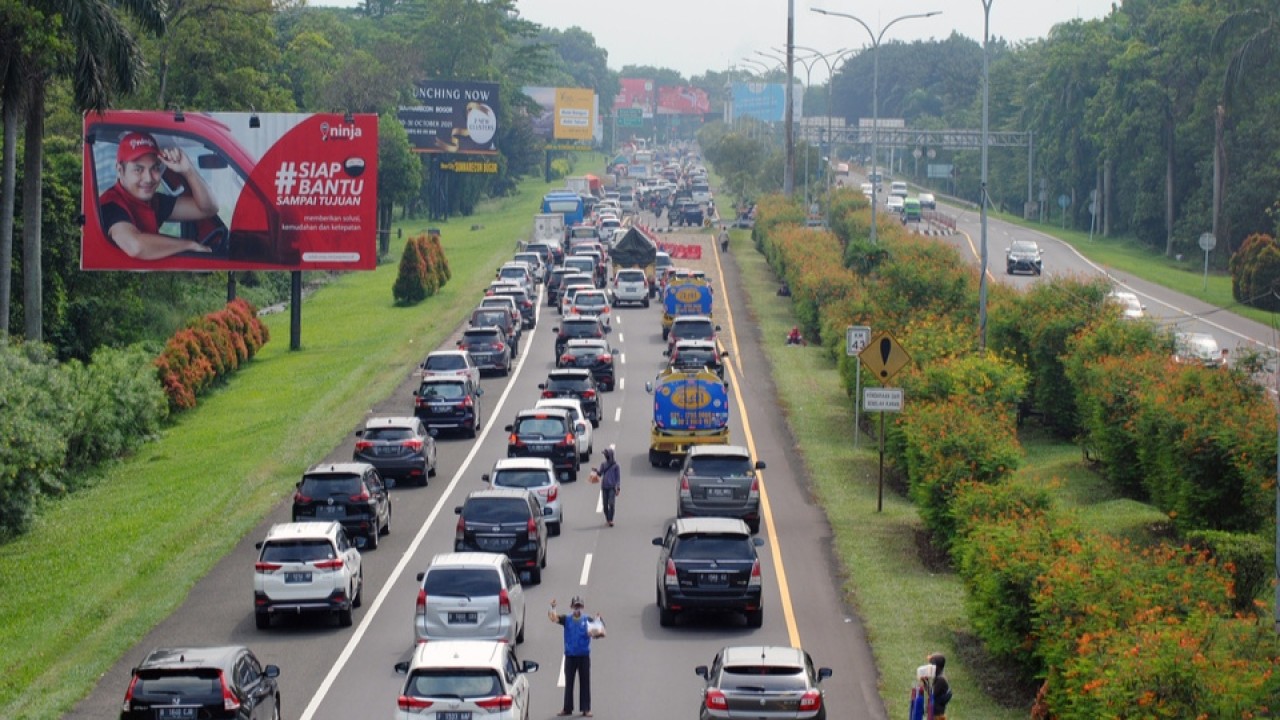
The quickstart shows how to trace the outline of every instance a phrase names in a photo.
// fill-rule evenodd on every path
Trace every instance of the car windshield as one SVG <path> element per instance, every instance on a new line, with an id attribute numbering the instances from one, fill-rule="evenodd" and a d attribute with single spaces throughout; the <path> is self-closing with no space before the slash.
<path id="1" fill-rule="evenodd" d="M 1011 249 L 1013 253 L 1022 253 L 1027 254 L 1036 253 L 1038 250 L 1038 245 L 1033 242 L 1027 241 L 1015 241 L 1013 244 Z"/>
<path id="2" fill-rule="evenodd" d="M 299 491 L 303 496 L 325 498 L 325 497 L 345 495 L 359 495 L 362 490 L 362 482 L 359 476 L 348 474 L 340 475 L 310 475 L 303 478 Z"/>
<path id="3" fill-rule="evenodd" d="M 425 368 L 430 371 L 440 371 L 465 369 L 466 363 L 462 357 L 457 355 L 442 355 L 438 356 L 429 356 L 426 361 Z"/>
<path id="4" fill-rule="evenodd" d="M 680 536 L 672 551 L 672 558 L 683 560 L 754 560 L 753 546 L 746 537 L 739 535 L 714 534 Z"/>
<path id="5" fill-rule="evenodd" d="M 424 383 L 421 387 L 419 392 L 420 396 L 429 399 L 457 399 L 462 397 L 466 394 L 463 384 L 459 383 Z"/>
<path id="6" fill-rule="evenodd" d="M 425 698 L 439 697 L 464 699 L 485 698 L 503 694 L 501 680 L 495 671 L 486 669 L 424 669 L 414 673 L 407 682 L 404 694 L 414 697 Z M 460 715 L 465 714 L 469 716 L 470 712 L 454 714 Z"/>
<path id="7" fill-rule="evenodd" d="M 617 274 L 617 280 L 620 282 L 645 282 L 645 276 L 643 271 L 622 271 Z"/>
<path id="8" fill-rule="evenodd" d="M 805 690 L 808 686 L 803 669 L 791 666 L 769 666 L 754 665 L 750 666 L 726 666 L 719 686 L 724 690 L 745 689 L 761 691 Z"/>
<path id="9" fill-rule="evenodd" d="M 463 516 L 469 522 L 485 524 L 493 524 L 512 523 L 525 521 L 529 518 L 528 504 L 521 498 L 499 498 L 491 497 L 469 500 L 464 507 Z"/>
<path id="10" fill-rule="evenodd" d="M 553 376 L 548 378 L 545 389 L 553 391 L 581 391 L 587 389 L 587 377 L 563 376 Z"/>
<path id="11" fill-rule="evenodd" d="M 404 427 L 378 427 L 366 429 L 363 436 L 365 440 L 376 441 L 396 441 L 409 440 L 414 438 L 415 434 L 412 428 Z"/>
<path id="12" fill-rule="evenodd" d="M 593 357 L 604 352 L 602 348 L 591 346 L 571 346 L 567 349 L 567 353 L 575 357 Z"/>
<path id="13" fill-rule="evenodd" d="M 562 436 L 566 433 L 563 419 L 552 417 L 530 417 L 521 419 L 516 425 L 515 432 L 519 435 L 550 437 Z"/>
<path id="14" fill-rule="evenodd" d="M 564 335 L 572 337 L 597 337 L 601 335 L 598 323 L 593 319 L 588 319 L 584 321 L 565 321 L 562 326 L 562 330 Z"/>
<path id="15" fill-rule="evenodd" d="M 602 307 L 607 304 L 606 299 L 601 293 L 578 293 L 575 297 L 575 304 L 587 307 Z"/>
<path id="16" fill-rule="evenodd" d="M 423 588 L 428 598 L 434 595 L 451 596 L 462 595 L 467 597 L 488 596 L 498 595 L 501 588 L 498 572 L 493 569 L 481 568 L 434 567 L 428 570 L 423 580 Z"/>
<path id="17" fill-rule="evenodd" d="M 550 484 L 550 478 L 545 470 L 531 469 L 508 469 L 495 472 L 492 476 L 492 481 L 495 486 L 504 487 L 511 487 L 523 489 L 538 488 Z"/>
<path id="18" fill-rule="evenodd" d="M 462 341 L 467 344 L 486 343 L 496 343 L 501 341 L 501 336 L 498 330 L 469 330 L 463 333 Z"/>
<path id="19" fill-rule="evenodd" d="M 334 559 L 336 555 L 332 545 L 325 539 L 317 538 L 315 539 L 287 540 L 271 541 L 265 544 L 262 549 L 261 560 L 265 562 L 312 562 L 316 561 Z"/>
<path id="20" fill-rule="evenodd" d="M 495 295 L 493 296 L 489 296 L 481 300 L 481 307 L 490 307 L 507 309 L 510 312 L 510 298 L 504 295 Z"/>
<path id="21" fill-rule="evenodd" d="M 716 477 L 743 476 L 751 474 L 753 466 L 748 458 L 740 457 L 712 456 L 708 457 L 696 456 L 689 459 L 691 473 L 696 475 Z"/>
<path id="22" fill-rule="evenodd" d="M 682 338 L 711 339 L 714 334 L 714 326 L 709 322 L 685 322 L 677 324 L 676 328 L 671 332 Z"/>
<path id="23" fill-rule="evenodd" d="M 511 279 L 524 280 L 527 276 L 527 271 L 521 268 L 503 268 L 500 273 L 500 277 L 505 279 L 509 278 Z"/>
<path id="24" fill-rule="evenodd" d="M 682 367 L 701 367 L 714 365 L 716 361 L 715 353 L 709 349 L 682 349 L 677 352 L 673 362 Z"/>
<path id="25" fill-rule="evenodd" d="M 472 319 L 472 324 L 478 326 L 501 326 L 511 319 L 509 314 L 501 312 L 476 312 Z"/>
<path id="26" fill-rule="evenodd" d="M 221 673 L 216 669 L 185 669 L 181 671 L 153 670 L 140 670 L 136 671 L 137 683 L 133 689 L 135 695 L 152 696 L 169 696 L 174 698 L 193 699 L 205 696 L 220 697 L 222 692 Z"/>

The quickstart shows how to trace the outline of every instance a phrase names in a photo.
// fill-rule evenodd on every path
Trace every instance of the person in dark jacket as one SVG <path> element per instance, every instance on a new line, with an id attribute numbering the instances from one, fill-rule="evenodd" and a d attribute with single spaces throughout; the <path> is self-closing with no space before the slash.
<path id="1" fill-rule="evenodd" d="M 620 492 L 620 467 L 615 459 L 615 447 L 611 445 L 603 451 L 604 461 L 597 472 L 601 479 L 602 504 L 608 526 L 612 527 L 614 523 L 614 515 L 616 499 Z"/>
<path id="2" fill-rule="evenodd" d="M 942 653 L 932 653 L 927 659 L 936 669 L 932 684 L 933 692 L 932 713 L 932 720 L 945 720 L 946 709 L 952 698 L 952 692 L 948 680 L 944 674 L 946 659 Z"/>

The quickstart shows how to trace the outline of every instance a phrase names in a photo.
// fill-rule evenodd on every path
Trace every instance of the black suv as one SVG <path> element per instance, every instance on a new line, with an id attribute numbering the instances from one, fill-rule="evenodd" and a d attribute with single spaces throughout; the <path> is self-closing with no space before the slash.
<path id="1" fill-rule="evenodd" d="M 557 306 L 559 301 L 559 296 L 563 286 L 563 279 L 565 275 L 575 274 L 575 270 L 559 265 L 550 270 L 546 284 L 547 306 Z"/>
<path id="2" fill-rule="evenodd" d="M 538 385 L 542 398 L 572 398 L 580 400 L 583 411 L 593 428 L 599 427 L 603 411 L 599 390 L 591 370 L 579 368 L 568 368 L 550 371 L 547 381 Z"/>
<path id="3" fill-rule="evenodd" d="M 564 354 L 569 339 L 593 338 L 598 339 L 605 336 L 604 324 L 598 318 L 586 317 L 568 317 L 563 319 L 556 329 L 555 348 L 555 357 L 559 357 Z"/>
<path id="4" fill-rule="evenodd" d="M 507 457 L 545 457 L 551 461 L 561 480 L 575 481 L 580 467 L 580 459 L 574 434 L 574 423 L 567 410 L 551 408 L 524 410 L 518 413 L 513 424 L 506 426 L 505 430 L 509 433 Z"/>
<path id="5" fill-rule="evenodd" d="M 614 360 L 615 350 L 602 340 L 590 339 L 575 339 L 568 342 L 562 355 L 556 358 L 556 368 L 582 368 L 590 370 L 602 390 L 610 392 L 614 390 L 616 382 Z"/>
<path id="6" fill-rule="evenodd" d="M 480 398 L 484 391 L 464 376 L 437 376 L 425 378 L 415 392 L 415 414 L 430 429 L 458 429 L 474 438 L 483 424 Z"/>
<path id="7" fill-rule="evenodd" d="M 277 681 L 280 671 L 276 665 L 263 666 L 252 652 L 243 646 L 156 648 L 132 671 L 132 678 L 122 704 L 120 720 L 153 720 L 157 718 L 192 719 L 280 718 L 281 699 Z"/>
<path id="8" fill-rule="evenodd" d="M 742 446 L 722 445 L 698 445 L 690 448 L 679 475 L 676 514 L 678 518 L 699 516 L 736 518 L 745 521 L 752 533 L 758 532 L 760 525 L 760 504 L 759 481 L 755 471 L 766 467 L 763 461 L 753 463 L 748 449 Z"/>
<path id="9" fill-rule="evenodd" d="M 673 625 L 678 614 L 685 611 L 727 611 L 744 613 L 749 627 L 760 628 L 763 620 L 761 569 L 756 547 L 764 544 L 762 539 L 753 537 L 743 521 L 721 518 L 676 519 L 668 528 L 664 537 L 652 539 L 653 544 L 661 548 L 657 565 L 657 602 L 660 624 L 665 627 Z"/>
<path id="10" fill-rule="evenodd" d="M 293 499 L 292 522 L 317 521 L 338 521 L 350 537 L 364 537 L 366 549 L 377 549 L 380 536 L 390 533 L 392 511 L 389 493 L 377 470 L 367 463 L 353 462 L 317 465 L 307 470 L 297 484 Z"/>
<path id="11" fill-rule="evenodd" d="M 469 494 L 463 504 L 454 509 L 459 516 L 454 545 L 455 552 L 480 552 L 506 554 L 517 571 L 528 570 L 531 584 L 540 584 L 542 569 L 546 567 L 547 542 L 548 535 L 541 508 L 535 496 L 527 490 L 502 488 L 475 491 Z"/>
<path id="12" fill-rule="evenodd" d="M 367 463 L 374 466 L 381 477 L 411 480 L 421 486 L 427 486 L 428 478 L 436 476 L 437 452 L 433 430 L 429 430 L 416 416 L 404 417 L 380 417 L 367 420 L 365 428 L 355 433 L 360 439 L 354 444 L 353 461 Z"/>
<path id="13" fill-rule="evenodd" d="M 467 351 L 480 372 L 493 371 L 505 377 L 511 371 L 513 349 L 501 327 L 489 326 L 487 327 L 473 327 L 466 330 L 457 344 L 458 349 Z"/>
<path id="14" fill-rule="evenodd" d="M 475 329 L 494 327 L 500 328 L 511 345 L 511 352 L 513 356 L 518 354 L 521 327 L 519 322 L 514 320 L 508 311 L 500 308 L 486 308 L 482 307 L 474 310 L 470 322 L 470 328 Z"/>

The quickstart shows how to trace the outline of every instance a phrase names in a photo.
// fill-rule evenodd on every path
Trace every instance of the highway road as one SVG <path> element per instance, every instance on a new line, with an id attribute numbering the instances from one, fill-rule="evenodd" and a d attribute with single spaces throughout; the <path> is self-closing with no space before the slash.
<path id="1" fill-rule="evenodd" d="M 650 468 L 646 458 L 651 401 L 643 385 L 662 368 L 660 306 L 616 310 L 611 343 L 618 351 L 619 389 L 604 395 L 605 420 L 596 431 L 592 465 L 599 465 L 601 449 L 615 442 L 623 477 L 615 528 L 605 526 L 597 487 L 583 481 L 565 486 L 563 535 L 551 539 L 548 564 L 541 585 L 528 588 L 528 632 L 518 656 L 542 665 L 532 677 L 534 719 L 552 717 L 560 710 L 563 686 L 561 629 L 544 618 L 549 600 L 585 596 L 588 612 L 602 613 L 610 634 L 593 644 L 593 706 L 597 718 L 696 718 L 701 682 L 692 668 L 709 663 L 720 646 L 738 644 L 800 644 L 835 675 L 824 684 L 830 717 L 855 720 L 888 718 L 877 691 L 877 675 L 864 629 L 842 602 L 841 578 L 831 555 L 831 531 L 820 508 L 812 503 L 803 470 L 775 401 L 775 389 L 759 348 L 762 340 L 747 319 L 731 259 L 722 264 L 710 236 L 676 235 L 671 239 L 704 245 L 702 265 L 719 284 L 716 314 L 731 355 L 732 443 L 748 445 L 769 467 L 761 474 L 768 513 L 762 532 L 766 615 L 762 629 L 749 630 L 740 616 L 684 618 L 676 628 L 660 628 L 654 600 L 657 550 L 651 543 L 673 517 L 676 495 L 675 472 Z M 128 683 L 129 671 L 152 647 L 235 643 L 249 645 L 264 662 L 280 665 L 284 717 L 324 720 L 392 717 L 402 680 L 392 666 L 410 657 L 413 635 L 411 623 L 417 592 L 415 577 L 436 553 L 452 551 L 456 507 L 507 448 L 503 428 L 519 410 L 536 402 L 537 385 L 551 368 L 555 311 L 540 303 L 537 329 L 525 332 L 516 369 L 510 377 L 483 380 L 486 427 L 478 439 L 440 438 L 438 476 L 428 487 L 393 489 L 393 530 L 377 550 L 365 553 L 365 596 L 351 629 L 320 620 L 279 623 L 269 631 L 255 630 L 252 609 L 253 546 L 273 523 L 289 521 L 288 497 L 191 591 L 187 600 L 106 673 L 68 718 L 114 718 Z M 369 409 L 371 415 L 410 414 L 413 377 L 408 375 L 392 397 Z M 318 462 L 350 459 L 353 437 Z M 351 418 L 353 432 L 366 418 Z"/>

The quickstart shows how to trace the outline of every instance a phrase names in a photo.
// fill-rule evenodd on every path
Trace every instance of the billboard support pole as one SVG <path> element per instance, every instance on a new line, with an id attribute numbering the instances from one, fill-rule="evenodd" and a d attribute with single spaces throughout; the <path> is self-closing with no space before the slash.
<path id="1" fill-rule="evenodd" d="M 237 292 L 235 271 L 229 270 L 227 274 L 227 303 L 230 303 L 236 299 Z"/>
<path id="2" fill-rule="evenodd" d="M 290 306 L 290 351 L 300 350 L 301 318 L 302 290 L 302 271 L 291 271 Z"/>

